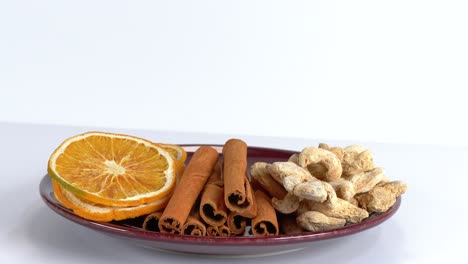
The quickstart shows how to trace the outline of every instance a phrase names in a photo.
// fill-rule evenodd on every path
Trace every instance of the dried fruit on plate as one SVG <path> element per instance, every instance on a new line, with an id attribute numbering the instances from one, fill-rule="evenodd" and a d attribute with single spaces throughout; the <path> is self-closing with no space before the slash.
<path id="1" fill-rule="evenodd" d="M 62 188 L 75 196 L 88 202 L 106 206 L 113 206 L 120 207 L 141 205 L 161 199 L 171 194 L 176 182 L 176 162 L 169 152 L 159 145 L 147 140 L 132 136 L 99 132 L 89 132 L 66 139 L 53 153 L 49 159 L 48 170 L 50 177 L 59 184 Z"/>
<path id="2" fill-rule="evenodd" d="M 97 221 L 108 222 L 114 220 L 123 220 L 149 214 L 164 208 L 169 200 L 169 196 L 164 197 L 149 203 L 137 206 L 125 207 L 115 207 L 96 204 L 91 203 L 83 199 L 78 198 L 75 195 L 64 189 L 54 181 L 51 182 L 54 190 L 54 196 L 62 205 L 72 210 L 77 215 L 90 220 Z"/>

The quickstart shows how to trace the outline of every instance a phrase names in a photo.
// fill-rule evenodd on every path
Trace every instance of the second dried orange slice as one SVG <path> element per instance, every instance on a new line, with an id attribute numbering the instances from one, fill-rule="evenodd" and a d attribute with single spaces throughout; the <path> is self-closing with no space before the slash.
<path id="1" fill-rule="evenodd" d="M 66 190 L 77 196 L 93 203 L 110 206 L 135 206 L 152 202 L 170 194 L 175 185 L 176 177 L 175 161 L 169 152 L 159 145 L 144 139 L 132 136 L 101 132 L 88 132 L 67 139 L 54 151 L 49 160 L 48 171 L 50 177 Z"/>
<path id="2" fill-rule="evenodd" d="M 170 144 L 162 144 L 158 144 L 165 149 L 167 151 L 174 157 L 175 161 L 176 174 L 177 180 L 181 177 L 185 168 L 185 163 L 187 156 L 187 154 L 184 148 L 178 145 Z"/>
<path id="3" fill-rule="evenodd" d="M 64 206 L 73 211 L 77 215 L 89 220 L 107 222 L 114 220 L 118 221 L 130 218 L 134 218 L 160 210 L 164 208 L 169 200 L 170 196 L 167 196 L 149 203 L 137 206 L 127 207 L 116 207 L 93 204 L 77 197 L 64 189 L 53 180 L 52 183 L 55 198 Z"/>

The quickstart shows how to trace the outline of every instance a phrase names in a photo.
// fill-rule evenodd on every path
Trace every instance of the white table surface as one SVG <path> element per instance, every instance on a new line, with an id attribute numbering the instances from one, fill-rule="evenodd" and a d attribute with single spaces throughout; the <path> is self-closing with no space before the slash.
<path id="1" fill-rule="evenodd" d="M 422 263 L 446 261 L 443 263 L 466 263 L 464 239 L 468 233 L 465 226 L 467 206 L 465 200 L 467 177 L 468 148 L 421 145 L 396 145 L 365 142 L 361 144 L 373 149 L 376 164 L 385 168 L 388 177 L 406 181 L 409 185 L 408 192 L 404 195 L 400 209 L 392 218 L 377 227 L 355 235 L 318 244 L 304 250 L 281 255 L 254 258 L 255 263 Z M 39 181 L 45 175 L 49 156 L 56 146 L 67 137 L 93 129 L 89 128 L 0 123 L 0 157 L 2 172 L 0 188 L 0 263 L 167 263 L 215 263 L 222 262 L 242 263 L 247 259 L 222 259 L 204 256 L 175 254 L 147 249 L 93 231 L 71 222 L 56 214 L 43 203 L 38 192 Z M 321 140 L 313 139 L 301 139 L 258 137 L 235 135 L 214 135 L 187 133 L 143 131 L 131 131 L 119 129 L 111 129 L 107 131 L 128 133 L 161 142 L 180 143 L 224 143 L 229 137 L 240 137 L 253 146 L 277 147 L 298 150 L 307 145 L 316 145 Z M 331 144 L 347 145 L 355 142 L 327 142 Z"/>

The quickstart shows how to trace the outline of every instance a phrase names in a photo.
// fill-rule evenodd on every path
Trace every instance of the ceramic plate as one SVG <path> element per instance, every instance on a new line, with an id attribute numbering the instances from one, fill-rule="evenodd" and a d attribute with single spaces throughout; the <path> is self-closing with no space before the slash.
<path id="1" fill-rule="evenodd" d="M 398 198 L 394 206 L 384 213 L 378 214 L 373 214 L 362 222 L 357 224 L 348 225 L 342 228 L 320 232 L 309 232 L 291 235 L 283 235 L 264 237 L 203 237 L 169 234 L 143 230 L 141 226 L 144 219 L 138 218 L 123 221 L 105 222 L 98 222 L 87 220 L 76 215 L 68 209 L 62 206 L 55 200 L 49 176 L 45 175 L 39 184 L 40 194 L 46 205 L 58 214 L 69 220 L 86 227 L 121 239 L 125 239 L 132 243 L 139 245 L 156 249 L 201 254 L 241 256 L 242 255 L 254 255 L 277 254 L 301 249 L 311 246 L 318 241 L 348 236 L 374 227 L 389 219 L 398 210 L 402 198 Z M 270 162 L 287 160 L 294 152 L 289 150 L 249 147 L 248 152 L 248 159 L 249 165 L 259 161 Z M 183 145 L 187 152 L 189 160 L 193 152 L 201 145 Z M 212 145 L 221 153 L 222 146 L 218 145 Z"/>

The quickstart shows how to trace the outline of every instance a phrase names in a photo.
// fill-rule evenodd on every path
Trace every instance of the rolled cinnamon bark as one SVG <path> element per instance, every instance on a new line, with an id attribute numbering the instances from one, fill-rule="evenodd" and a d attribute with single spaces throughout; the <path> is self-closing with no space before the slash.
<path id="1" fill-rule="evenodd" d="M 194 209 L 187 219 L 182 228 L 181 233 L 187 235 L 205 236 L 206 234 L 206 228 L 205 223 L 202 222 L 197 211 L 195 210 Z"/>
<path id="2" fill-rule="evenodd" d="M 257 214 L 257 207 L 251 186 L 246 176 L 247 160 L 247 147 L 246 143 L 238 139 L 230 139 L 225 144 L 223 148 L 223 155 L 224 159 L 223 164 L 224 192 L 225 205 L 232 211 L 236 212 L 240 215 L 251 218 Z"/>
<path id="3" fill-rule="evenodd" d="M 185 169 L 179 183 L 175 188 L 174 192 L 167 205 L 161 217 L 158 225 L 161 233 L 180 233 L 183 225 L 185 223 L 196 200 L 208 179 L 218 159 L 218 153 L 214 148 L 207 146 L 201 146 L 194 154 L 191 160 Z"/>
<path id="4" fill-rule="evenodd" d="M 152 213 L 147 216 L 146 217 L 143 223 L 143 225 L 142 227 L 144 230 L 153 231 L 159 232 L 160 230 L 158 225 L 162 214 L 162 212 L 154 212 L 156 213 Z"/>
<path id="5" fill-rule="evenodd" d="M 218 162 L 213 169 L 212 173 L 208 179 L 207 184 L 211 184 L 223 187 L 224 185 L 224 183 L 221 176 L 222 172 L 222 166 L 221 162 Z"/>
<path id="6" fill-rule="evenodd" d="M 221 225 L 223 226 L 208 226 L 207 229 L 207 235 L 210 236 L 214 236 L 229 237 L 231 234 L 230 228 L 225 225 Z"/>
<path id="7" fill-rule="evenodd" d="M 202 193 L 201 198 L 199 210 L 201 218 L 209 225 L 214 226 L 221 226 L 226 222 L 227 218 L 227 208 L 224 202 L 224 189 L 223 184 L 221 180 L 221 167 L 217 164 L 214 169 Z"/>
<path id="8" fill-rule="evenodd" d="M 246 218 L 241 215 L 237 212 L 231 212 L 228 214 L 227 225 L 231 234 L 236 235 L 243 235 L 245 232 L 247 224 L 247 222 Z"/>
<path id="9" fill-rule="evenodd" d="M 218 230 L 216 226 L 208 226 L 207 229 L 207 235 L 210 236 L 219 236 Z"/>
<path id="10" fill-rule="evenodd" d="M 255 192 L 256 202 L 257 200 L 258 211 L 257 216 L 252 219 L 252 234 L 255 236 L 259 236 L 278 235 L 279 233 L 278 223 L 275 209 L 273 208 L 270 197 L 266 195 L 262 190 L 258 190 Z"/>
<path id="11" fill-rule="evenodd" d="M 221 225 L 223 226 L 218 226 L 218 230 L 219 236 L 226 237 L 227 237 L 231 236 L 231 232 L 229 228 L 229 227 L 225 226 L 227 225 Z"/>

